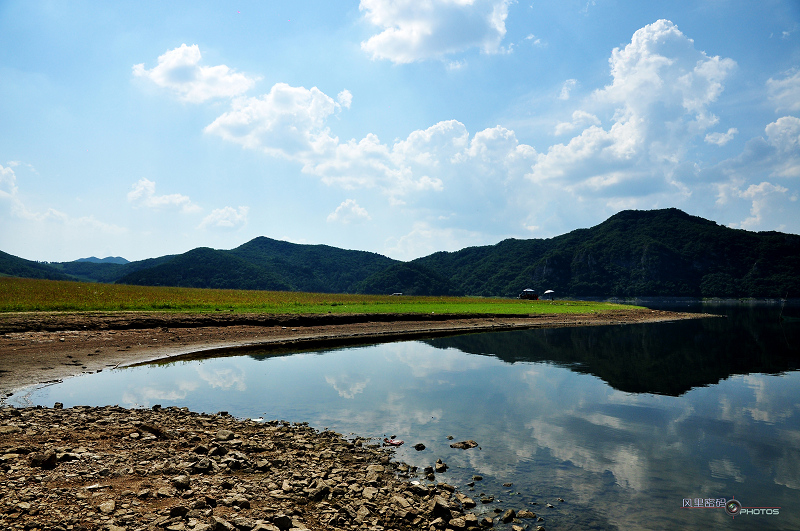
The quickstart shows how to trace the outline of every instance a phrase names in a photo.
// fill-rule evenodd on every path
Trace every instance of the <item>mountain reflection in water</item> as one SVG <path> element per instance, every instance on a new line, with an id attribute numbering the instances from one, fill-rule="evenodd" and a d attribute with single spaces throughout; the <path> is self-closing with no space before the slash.
<path id="1" fill-rule="evenodd" d="M 528 362 L 552 362 L 578 372 L 595 375 L 617 390 L 634 393 L 648 393 L 678 396 L 695 387 L 715 384 L 735 374 L 763 373 L 774 374 L 797 369 L 800 358 L 800 327 L 791 315 L 795 309 L 785 310 L 782 321 L 780 306 L 710 305 L 693 305 L 680 311 L 692 309 L 717 314 L 721 317 L 651 324 L 529 330 L 459 336 L 430 339 L 425 342 L 436 348 L 455 348 L 465 353 L 494 356 L 507 363 Z"/>

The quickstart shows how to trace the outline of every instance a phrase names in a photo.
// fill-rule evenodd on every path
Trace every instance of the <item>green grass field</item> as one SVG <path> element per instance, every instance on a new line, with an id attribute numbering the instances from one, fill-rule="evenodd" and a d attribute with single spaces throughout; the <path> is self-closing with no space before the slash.
<path id="1" fill-rule="evenodd" d="M 565 313 L 597 313 L 632 307 L 614 304 L 578 301 L 528 301 L 515 299 L 468 297 L 427 297 L 309 293 L 137 286 L 0 277 L 0 312 L 63 311 L 154 311 L 199 312 L 230 311 L 243 313 L 293 314 L 348 313 L 433 313 L 468 314 L 504 314 L 515 315 Z"/>

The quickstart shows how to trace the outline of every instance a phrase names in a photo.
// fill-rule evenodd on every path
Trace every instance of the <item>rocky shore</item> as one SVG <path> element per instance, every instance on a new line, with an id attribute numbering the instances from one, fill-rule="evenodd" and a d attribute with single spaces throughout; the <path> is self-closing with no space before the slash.
<path id="1" fill-rule="evenodd" d="M 117 406 L 64 408 L 57 403 L 53 408 L 0 408 L 0 529 L 32 531 L 246 531 L 329 530 L 473 530 L 500 527 L 516 531 L 544 529 L 545 519 L 529 510 L 494 507 L 491 495 L 466 492 L 436 480 L 435 474 L 448 466 L 440 460 L 421 471 L 392 460 L 392 448 L 361 439 L 349 440 L 337 433 L 282 421 L 263 422 L 236 419 L 224 412 L 211 415 L 191 412 L 185 408 L 125 409 Z M 473 441 L 463 441 L 463 451 L 470 451 Z"/>

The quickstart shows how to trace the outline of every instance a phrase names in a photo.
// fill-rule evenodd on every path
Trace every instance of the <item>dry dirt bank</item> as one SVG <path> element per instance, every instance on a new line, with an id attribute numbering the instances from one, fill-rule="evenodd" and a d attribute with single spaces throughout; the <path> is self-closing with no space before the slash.
<path id="1" fill-rule="evenodd" d="M 215 313 L 211 314 L 191 314 L 132 312 L 97 313 L 34 313 L 0 314 L 0 400 L 24 387 L 48 383 L 77 375 L 164 358 L 208 356 L 250 349 L 267 350 L 299 350 L 355 344 L 386 342 L 405 339 L 508 329 L 625 324 L 697 318 L 703 315 L 652 310 L 627 309 L 601 314 L 514 316 L 415 315 L 403 314 L 365 315 L 270 315 Z"/>

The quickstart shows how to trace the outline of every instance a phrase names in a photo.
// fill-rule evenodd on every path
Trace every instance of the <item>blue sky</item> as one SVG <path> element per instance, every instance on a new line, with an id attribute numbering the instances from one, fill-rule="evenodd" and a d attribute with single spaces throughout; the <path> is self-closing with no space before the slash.
<path id="1" fill-rule="evenodd" d="M 506 0 L 412 0 L 201 2 L 0 1 L 0 250 L 29 259 L 63 261 L 89 256 L 123 256 L 131 260 L 183 252 L 199 246 L 231 249 L 257 236 L 372 251 L 403 260 L 509 238 L 546 238 L 598 224 L 619 210 L 675 207 L 735 228 L 800 232 L 800 1 L 699 0 L 660 2 L 609 0 L 514 1 Z"/>

